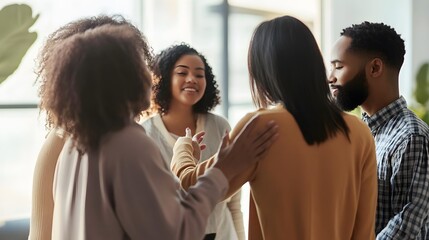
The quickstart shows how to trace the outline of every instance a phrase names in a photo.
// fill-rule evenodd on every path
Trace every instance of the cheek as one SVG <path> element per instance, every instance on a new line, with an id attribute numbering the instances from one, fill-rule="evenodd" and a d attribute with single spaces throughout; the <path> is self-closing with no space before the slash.
<path id="1" fill-rule="evenodd" d="M 171 80 L 171 92 L 180 92 L 182 84 L 180 80 L 181 79 L 173 78 Z"/>
<path id="2" fill-rule="evenodd" d="M 337 77 L 338 84 L 343 85 L 349 81 L 351 78 L 352 80 L 353 75 L 354 74 L 352 74 L 348 71 L 344 71 L 339 73 L 338 73 L 336 77 Z"/>
<path id="3" fill-rule="evenodd" d="M 199 86 L 200 90 L 203 90 L 200 92 L 205 92 L 205 90 L 207 86 L 207 81 L 205 80 L 199 82 L 200 86 L 200 88 Z"/>

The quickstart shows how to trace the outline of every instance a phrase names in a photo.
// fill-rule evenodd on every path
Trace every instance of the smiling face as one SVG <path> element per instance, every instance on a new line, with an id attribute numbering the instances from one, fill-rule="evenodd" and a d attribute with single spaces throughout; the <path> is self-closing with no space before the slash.
<path id="1" fill-rule="evenodd" d="M 359 56 L 348 51 L 352 38 L 342 36 L 337 41 L 334 46 L 332 51 L 331 70 L 328 81 L 330 86 L 331 92 L 340 108 L 346 111 L 350 111 L 365 102 L 368 97 L 368 83 L 365 70 L 365 62 Z"/>
<path id="2" fill-rule="evenodd" d="M 173 68 L 171 75 L 171 88 L 172 96 L 171 103 L 173 107 L 176 104 L 185 105 L 191 107 L 199 101 L 200 101 L 204 94 L 206 87 L 205 69 L 204 64 L 201 58 L 197 55 L 184 55 L 178 59 Z"/>

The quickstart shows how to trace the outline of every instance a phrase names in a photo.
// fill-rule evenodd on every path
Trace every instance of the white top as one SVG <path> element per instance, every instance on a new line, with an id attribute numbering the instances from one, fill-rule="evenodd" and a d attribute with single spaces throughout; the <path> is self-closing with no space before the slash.
<path id="1" fill-rule="evenodd" d="M 56 169 L 53 189 L 54 203 L 54 209 L 52 239 L 64 240 L 131 239 L 202 239 L 204 235 L 204 229 L 209 215 L 215 205 L 224 195 L 228 187 L 227 180 L 220 170 L 214 168 L 207 172 L 188 193 L 181 191 L 179 183 L 166 166 L 163 160 L 158 147 L 145 133 L 143 128 L 136 124 L 132 124 L 119 131 L 107 135 L 102 139 L 99 150 L 91 152 L 80 157 L 71 140 L 67 140 L 60 155 Z M 189 138 L 183 138 L 187 146 L 191 148 L 191 142 Z"/>
<path id="2" fill-rule="evenodd" d="M 242 213 L 241 208 L 241 192 L 239 191 L 229 199 L 218 204 L 210 216 L 207 224 L 206 233 L 216 233 L 216 240 L 236 240 L 234 239 L 244 240 L 245 238 Z M 223 137 L 226 131 L 230 132 L 231 128 L 228 122 L 223 117 L 210 113 L 205 114 L 198 114 L 196 126 L 196 133 L 204 130 L 206 132 L 203 143 L 207 144 L 207 148 L 201 152 L 201 161 L 209 158 L 216 153 Z M 177 139 L 166 128 L 159 114 L 157 114 L 141 123 L 150 137 L 155 140 L 160 149 L 164 160 L 167 166 L 169 167 L 173 154 L 173 147 Z"/>

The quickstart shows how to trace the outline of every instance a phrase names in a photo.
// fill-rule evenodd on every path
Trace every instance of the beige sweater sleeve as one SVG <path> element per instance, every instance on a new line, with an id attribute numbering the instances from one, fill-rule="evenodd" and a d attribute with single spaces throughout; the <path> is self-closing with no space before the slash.
<path id="1" fill-rule="evenodd" d="M 174 148 L 177 150 L 173 154 L 171 163 L 170 168 L 174 175 L 178 177 L 181 185 L 183 189 L 187 190 L 191 186 L 192 186 L 196 183 L 199 176 L 203 175 L 205 171 L 212 167 L 216 160 L 216 154 L 210 158 L 204 161 L 195 164 L 195 159 L 192 154 L 194 152 L 190 150 L 186 151 L 186 148 L 180 142 L 176 142 Z M 224 200 L 230 197 L 240 189 L 242 185 L 248 181 L 253 175 L 257 166 L 257 165 L 251 167 L 234 178 L 229 182 L 229 188 L 226 194 Z M 242 118 L 237 124 L 235 128 L 231 131 L 230 136 L 230 140 L 232 143 L 242 129 L 246 124 L 257 112 L 249 113 Z"/>
<path id="2" fill-rule="evenodd" d="M 237 235 L 239 240 L 245 240 L 245 234 L 243 220 L 243 214 L 241 208 L 241 189 L 235 193 L 227 204 L 227 206 L 230 212 L 231 212 L 232 218 Z"/>
<path id="3" fill-rule="evenodd" d="M 62 134 L 57 130 L 52 130 L 48 135 L 39 153 L 34 170 L 32 194 L 32 210 L 30 224 L 29 240 L 51 240 L 53 209 L 53 193 L 52 191 L 54 174 L 58 157 L 64 145 L 64 140 Z"/>

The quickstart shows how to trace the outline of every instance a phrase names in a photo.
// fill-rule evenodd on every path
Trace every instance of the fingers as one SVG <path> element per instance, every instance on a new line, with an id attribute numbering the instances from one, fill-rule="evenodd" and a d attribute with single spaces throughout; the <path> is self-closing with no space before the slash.
<path id="1" fill-rule="evenodd" d="M 200 132 L 194 135 L 192 139 L 200 144 L 203 140 L 204 138 L 205 132 L 203 131 Z"/>
<path id="2" fill-rule="evenodd" d="M 226 148 L 224 147 L 228 146 L 229 142 L 229 134 L 227 131 L 222 139 L 222 140 L 221 144 L 220 149 Z"/>
<path id="3" fill-rule="evenodd" d="M 271 138 L 278 132 L 278 126 L 275 122 L 271 120 L 272 121 L 267 122 L 266 126 L 261 132 L 253 134 L 254 142 L 255 142 L 255 146 L 258 147 Z"/>
<path id="4" fill-rule="evenodd" d="M 260 134 L 256 135 L 257 137 L 255 142 L 256 152 L 257 156 L 261 156 L 265 154 L 274 141 L 278 138 L 279 135 L 278 130 L 278 125 L 275 124 L 274 121 L 269 121 L 267 124 L 266 129 Z"/>
<path id="5" fill-rule="evenodd" d="M 262 157 L 266 154 L 273 143 L 275 142 L 279 135 L 278 133 L 273 134 L 275 135 L 271 135 L 271 137 L 264 142 L 259 146 L 258 146 L 256 150 L 256 154 L 258 157 Z"/>
<path id="6" fill-rule="evenodd" d="M 190 128 L 186 128 L 185 133 L 186 131 L 186 137 L 188 137 L 192 138 L 192 133 Z"/>

